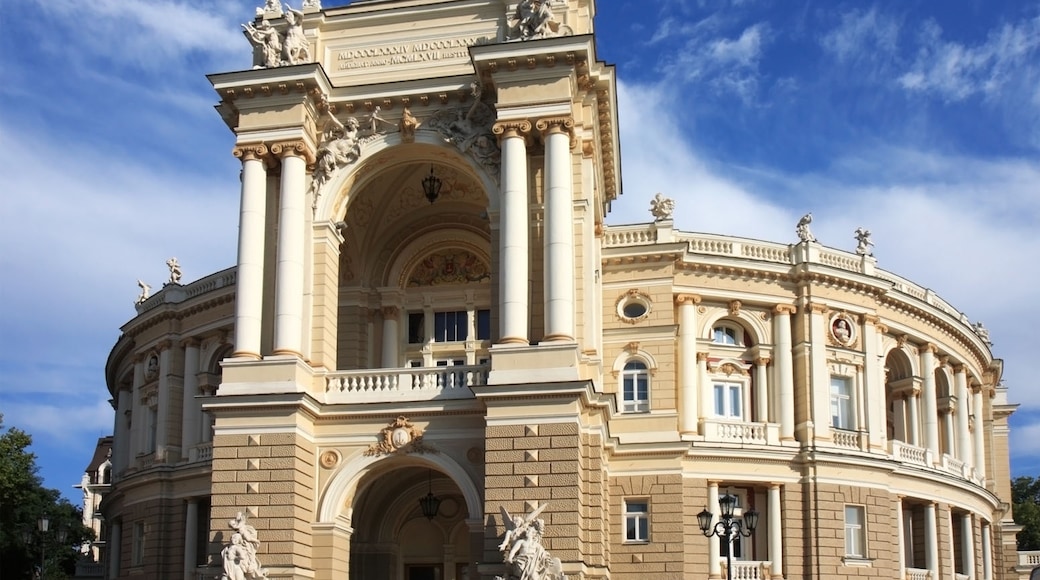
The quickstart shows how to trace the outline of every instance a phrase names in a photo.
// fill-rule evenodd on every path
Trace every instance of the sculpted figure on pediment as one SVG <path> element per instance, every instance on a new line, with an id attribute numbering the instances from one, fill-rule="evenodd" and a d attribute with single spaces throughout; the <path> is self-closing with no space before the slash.
<path id="1" fill-rule="evenodd" d="M 137 283 L 140 289 L 140 292 L 136 300 L 136 304 L 141 304 L 147 300 L 150 296 L 151 290 L 151 286 L 139 279 L 138 278 Z"/>
<path id="2" fill-rule="evenodd" d="M 282 45 L 281 35 L 270 23 L 265 17 L 257 26 L 252 23 L 241 24 L 251 42 L 261 53 L 261 64 L 256 64 L 253 68 L 273 68 L 281 65 Z"/>
<path id="3" fill-rule="evenodd" d="M 551 9 L 549 0 L 520 0 L 510 20 L 510 28 L 509 39 L 528 40 L 558 36 L 562 34 L 561 25 L 554 17 Z"/>
<path id="4" fill-rule="evenodd" d="M 263 7 L 258 7 L 256 10 L 256 16 L 262 18 L 267 16 L 276 17 L 280 17 L 283 13 L 282 6 L 280 0 L 266 0 Z"/>
<path id="5" fill-rule="evenodd" d="M 315 208 L 322 189 L 332 176 L 339 168 L 355 162 L 361 155 L 359 136 L 360 123 L 355 117 L 348 117 L 345 123 L 341 123 L 334 115 L 330 115 L 316 157 L 315 167 L 309 192 L 312 196 Z"/>
<path id="6" fill-rule="evenodd" d="M 302 11 L 293 9 L 287 6 L 285 17 L 287 24 L 287 29 L 285 39 L 285 60 L 288 65 L 293 65 L 311 62 L 311 58 L 309 50 L 309 45 L 304 35 L 302 23 L 304 15 Z"/>
<path id="7" fill-rule="evenodd" d="M 462 152 L 469 155 L 472 159 L 487 169 L 493 178 L 499 175 L 500 151 L 497 140 L 491 130 L 496 118 L 494 109 L 482 100 L 482 87 L 474 82 L 471 86 L 471 93 L 474 99 L 472 105 L 468 108 L 442 109 L 433 114 L 422 126 L 438 132 L 446 142 L 453 144 Z"/>

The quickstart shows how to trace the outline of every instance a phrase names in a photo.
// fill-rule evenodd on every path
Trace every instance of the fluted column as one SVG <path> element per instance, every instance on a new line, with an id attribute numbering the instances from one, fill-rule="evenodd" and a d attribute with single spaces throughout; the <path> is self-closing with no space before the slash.
<path id="1" fill-rule="evenodd" d="M 233 154 L 242 160 L 241 197 L 236 284 L 234 357 L 245 357 L 260 358 L 263 291 L 263 263 L 265 244 L 266 194 L 267 176 L 263 158 L 267 153 L 267 148 L 261 144 L 237 146 Z"/>
<path id="2" fill-rule="evenodd" d="M 756 422 L 769 423 L 769 396 L 770 390 L 768 384 L 768 367 L 771 359 L 767 357 L 758 357 L 754 360 L 755 368 L 755 377 L 756 397 L 755 401 L 756 409 Z"/>
<path id="3" fill-rule="evenodd" d="M 387 306 L 382 308 L 383 324 L 382 349 L 382 364 L 383 368 L 395 368 L 400 366 L 398 347 L 400 341 L 399 336 L 399 326 L 398 319 L 400 310 L 395 306 Z"/>
<path id="4" fill-rule="evenodd" d="M 966 374 L 966 368 L 962 365 L 956 365 L 954 369 L 954 379 L 957 402 L 956 418 L 957 444 L 957 457 L 969 466 L 974 466 L 974 458 L 969 427 L 968 413 L 970 405 Z"/>
<path id="5" fill-rule="evenodd" d="M 199 341 L 195 339 L 186 339 L 183 343 L 185 353 L 184 358 L 183 390 L 182 395 L 182 418 L 181 449 L 182 457 L 187 456 L 191 449 L 199 443 L 201 411 L 201 407 L 196 397 L 198 390 L 199 354 Z"/>
<path id="6" fill-rule="evenodd" d="M 715 536 L 708 537 L 709 545 L 709 579 L 717 579 L 721 578 L 721 562 L 720 539 Z M 715 523 L 719 521 L 720 514 L 718 481 L 714 481 L 708 480 L 708 510 L 713 514 L 712 525 L 712 529 L 714 529 Z"/>
<path id="7" fill-rule="evenodd" d="M 983 397 L 982 390 L 980 385 L 972 385 L 972 405 L 974 420 L 974 431 L 973 435 L 974 441 L 974 467 L 979 478 L 986 479 L 986 463 L 984 437 L 985 418 Z"/>
<path id="8" fill-rule="evenodd" d="M 113 476 L 119 475 L 127 468 L 133 446 L 129 428 L 129 423 L 131 418 L 132 392 L 125 388 L 120 388 L 117 395 L 117 406 L 114 424 L 113 461 Z"/>
<path id="9" fill-rule="evenodd" d="M 937 460 L 940 456 L 938 422 L 937 399 L 935 377 L 935 359 L 936 347 L 932 344 L 925 344 L 921 350 L 921 360 L 923 419 L 925 442 L 925 447 L 933 454 L 933 460 Z"/>
<path id="10" fill-rule="evenodd" d="M 112 524 L 110 528 L 109 540 L 106 547 L 106 557 L 108 560 L 108 571 L 107 578 L 113 580 L 119 578 L 121 554 L 122 529 L 121 520 L 116 519 Z"/>
<path id="11" fill-rule="evenodd" d="M 301 141 L 273 144 L 272 151 L 281 158 L 282 167 L 280 187 L 275 307 L 274 343 L 273 354 L 303 356 L 303 302 L 304 290 L 306 202 L 305 187 L 307 157 L 307 146 Z"/>
<path id="12" fill-rule="evenodd" d="M 783 555 L 782 522 L 780 484 L 771 483 L 768 493 L 769 526 L 768 549 L 768 556 L 771 563 L 770 580 L 783 580 Z"/>
<path id="13" fill-rule="evenodd" d="M 909 427 L 908 434 L 911 444 L 915 446 L 921 446 L 920 425 L 919 407 L 921 390 L 914 385 L 907 399 L 909 407 Z"/>
<path id="14" fill-rule="evenodd" d="M 897 545 L 898 578 L 902 579 L 906 577 L 906 533 L 904 519 L 903 496 L 897 496 L 896 507 L 896 532 L 898 540 Z"/>
<path id="15" fill-rule="evenodd" d="M 198 499 L 192 498 L 187 500 L 187 506 L 185 523 L 184 542 L 184 556 L 183 560 L 184 576 L 184 580 L 195 580 L 195 573 L 197 558 L 198 514 Z"/>
<path id="16" fill-rule="evenodd" d="M 701 300 L 699 296 L 687 294 L 679 294 L 675 299 L 679 312 L 680 384 L 680 433 L 696 433 L 698 428 L 698 373 L 696 348 L 697 344 L 697 332 L 696 311 L 697 305 Z"/>
<path id="17" fill-rule="evenodd" d="M 573 180 L 570 145 L 573 120 L 567 116 L 539 120 L 535 126 L 541 132 L 545 146 L 545 250 L 544 273 L 545 308 L 545 341 L 574 341 L 575 283 L 573 195 L 572 186 Z"/>
<path id="18" fill-rule="evenodd" d="M 961 519 L 962 532 L 961 535 L 962 542 L 961 549 L 965 556 L 965 572 L 969 580 L 975 580 L 976 576 L 975 563 L 974 540 L 974 530 L 971 515 L 965 514 Z"/>
<path id="19" fill-rule="evenodd" d="M 791 315 L 795 313 L 795 307 L 790 305 L 776 305 L 774 309 L 775 330 L 776 334 L 775 342 L 776 346 L 774 354 L 776 360 L 777 386 L 777 394 L 776 399 L 778 404 L 781 440 L 794 440 L 794 390 L 791 321 Z"/>
<path id="20" fill-rule="evenodd" d="M 934 502 L 930 502 L 924 506 L 925 522 L 924 521 L 925 542 L 925 565 L 926 569 L 930 570 L 933 578 L 938 578 L 939 570 L 939 557 L 937 535 L 937 526 L 936 505 Z"/>
<path id="21" fill-rule="evenodd" d="M 499 288 L 500 310 L 500 343 L 528 344 L 529 282 L 528 174 L 527 167 L 527 154 L 524 134 L 530 131 L 532 125 L 528 121 L 496 122 L 492 131 L 500 137 L 501 151 L 501 178 L 502 198 L 500 220 L 500 273 Z"/>
<path id="22" fill-rule="evenodd" d="M 992 556 L 991 533 L 990 525 L 984 522 L 981 526 L 982 558 L 983 580 L 993 580 L 993 576 L 992 572 L 993 568 Z"/>

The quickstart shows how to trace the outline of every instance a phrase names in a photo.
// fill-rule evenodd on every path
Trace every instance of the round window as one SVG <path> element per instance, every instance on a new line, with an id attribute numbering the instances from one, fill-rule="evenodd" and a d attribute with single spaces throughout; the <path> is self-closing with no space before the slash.
<path id="1" fill-rule="evenodd" d="M 635 290 L 632 290 L 619 298 L 616 304 L 618 316 L 625 322 L 633 323 L 645 319 L 648 315 L 651 308 L 651 303 L 648 296 Z"/>
<path id="2" fill-rule="evenodd" d="M 627 318 L 639 318 L 647 313 L 647 308 L 642 302 L 631 301 L 633 302 L 626 303 L 623 307 L 623 316 Z"/>

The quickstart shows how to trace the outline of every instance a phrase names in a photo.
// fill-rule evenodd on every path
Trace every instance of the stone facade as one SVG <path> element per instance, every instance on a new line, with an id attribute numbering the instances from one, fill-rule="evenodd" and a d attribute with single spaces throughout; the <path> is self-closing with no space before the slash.
<path id="1" fill-rule="evenodd" d="M 1015 579 L 1014 525 L 1002 506 L 1010 497 L 1007 440 L 1008 405 L 999 362 L 965 315 L 929 291 L 879 268 L 873 257 L 826 248 L 811 240 L 779 243 L 676 231 L 665 199 L 647 223 L 612 227 L 603 221 L 621 185 L 614 69 L 595 58 L 591 0 L 552 0 L 546 26 L 518 26 L 516 3 L 468 0 L 370 0 L 343 7 L 307 8 L 299 21 L 261 11 L 252 33 L 294 36 L 299 23 L 309 48 L 281 61 L 259 44 L 255 69 L 210 76 L 243 168 L 237 266 L 185 285 L 173 282 L 140 303 L 108 359 L 107 380 L 116 410 L 111 487 L 104 501 L 109 578 L 218 578 L 232 520 L 242 511 L 257 531 L 256 553 L 271 579 L 486 580 L 502 575 L 503 515 L 543 510 L 544 544 L 571 578 L 717 579 L 729 572 L 742 579 L 930 578 Z M 756 530 L 727 546 L 702 534 L 696 516 L 726 493 L 761 516 Z M 436 513 L 423 514 L 422 498 L 438 499 Z"/>

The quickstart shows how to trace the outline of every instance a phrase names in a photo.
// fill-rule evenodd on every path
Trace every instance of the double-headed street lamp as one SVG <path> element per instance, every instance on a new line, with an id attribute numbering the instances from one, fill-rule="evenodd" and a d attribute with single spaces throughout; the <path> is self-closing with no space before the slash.
<path id="1" fill-rule="evenodd" d="M 724 539 L 727 543 L 727 579 L 732 580 L 732 547 L 733 539 L 739 535 L 745 537 L 750 537 L 757 526 L 759 514 L 753 509 L 749 509 L 743 514 L 743 518 L 734 515 L 737 499 L 734 495 L 727 493 L 719 498 L 720 513 L 719 520 L 713 524 L 714 514 L 706 509 L 699 513 L 697 517 L 699 526 L 703 534 L 708 537 L 717 536 Z"/>
<path id="2" fill-rule="evenodd" d="M 41 554 L 40 559 L 39 578 L 42 580 L 45 574 L 47 554 L 46 537 L 50 530 L 51 519 L 46 515 L 38 518 L 36 527 L 39 534 L 39 543 L 37 544 L 40 548 Z M 54 531 L 56 541 L 59 546 L 64 544 L 67 532 L 64 526 L 60 526 Z M 23 532 L 23 538 L 26 546 L 30 546 L 33 542 L 35 534 L 30 527 Z"/>

